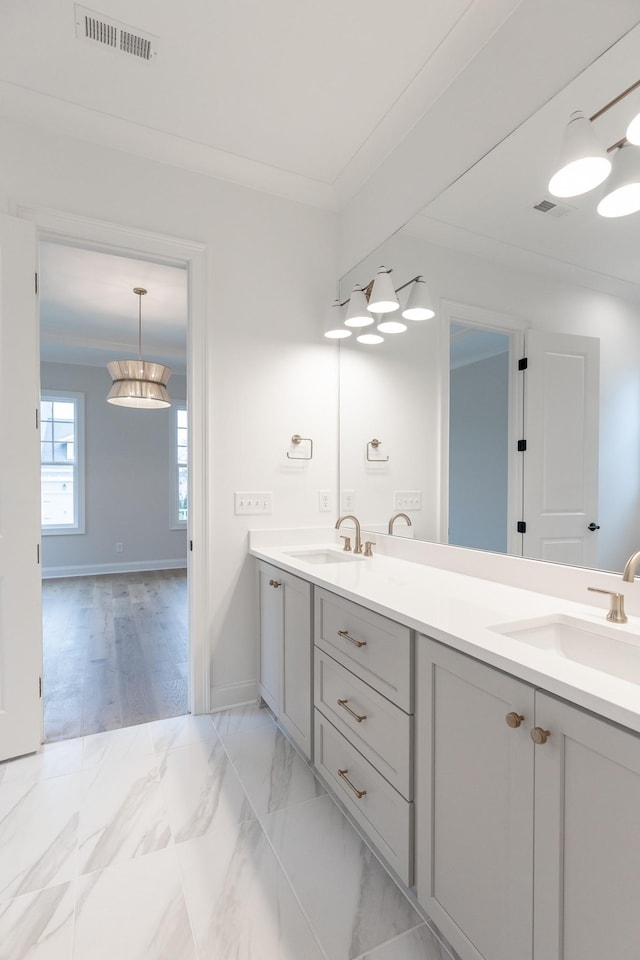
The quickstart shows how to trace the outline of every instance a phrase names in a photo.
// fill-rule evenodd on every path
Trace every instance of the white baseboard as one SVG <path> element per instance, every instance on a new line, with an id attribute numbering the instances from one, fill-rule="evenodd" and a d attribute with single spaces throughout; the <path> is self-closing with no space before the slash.
<path id="1" fill-rule="evenodd" d="M 257 703 L 258 699 L 258 685 L 257 681 L 250 681 L 233 684 L 226 686 L 213 686 L 211 692 L 211 712 L 216 712 L 234 707 Z"/>
<path id="2" fill-rule="evenodd" d="M 42 579 L 85 576 L 92 576 L 108 574 L 140 572 L 161 570 L 182 569 L 187 567 L 187 561 L 184 557 L 179 559 L 136 561 L 102 564 L 85 564 L 65 566 L 43 567 L 42 574 Z"/>

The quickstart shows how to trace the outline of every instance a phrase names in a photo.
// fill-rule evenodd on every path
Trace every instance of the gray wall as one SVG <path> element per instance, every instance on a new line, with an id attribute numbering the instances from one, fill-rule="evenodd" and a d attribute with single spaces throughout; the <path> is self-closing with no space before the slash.
<path id="1" fill-rule="evenodd" d="M 79 573 L 78 568 L 107 572 L 106 567 L 116 569 L 152 569 L 186 564 L 187 534 L 185 530 L 170 530 L 170 508 L 171 490 L 170 467 L 173 455 L 170 409 L 147 411 L 115 407 L 105 401 L 112 381 L 105 368 L 43 362 L 41 366 L 41 390 L 66 390 L 83 393 L 85 397 L 85 534 L 47 534 L 42 537 L 43 575 Z M 186 380 L 184 376 L 173 375 L 168 383 L 171 400 L 184 404 L 186 395 Z M 115 553 L 115 543 L 123 542 L 123 553 Z"/>
<path id="2" fill-rule="evenodd" d="M 507 551 L 507 497 L 508 375 L 508 352 L 451 370 L 450 388 L 449 543 L 457 545 L 503 552 Z"/>

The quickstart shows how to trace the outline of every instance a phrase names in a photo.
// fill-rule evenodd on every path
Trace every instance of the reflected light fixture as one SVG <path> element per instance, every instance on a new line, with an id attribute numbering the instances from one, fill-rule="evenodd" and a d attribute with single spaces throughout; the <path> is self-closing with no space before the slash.
<path id="1" fill-rule="evenodd" d="M 120 406 L 143 409 L 157 409 L 169 407 L 171 403 L 166 387 L 172 371 L 168 366 L 155 362 L 142 360 L 141 341 L 141 308 L 142 296 L 147 295 L 147 289 L 137 287 L 132 290 L 139 297 L 138 312 L 138 359 L 115 360 L 108 363 L 107 368 L 114 382 L 106 399 L 109 403 Z"/>
<path id="2" fill-rule="evenodd" d="M 342 339 L 352 336 L 352 331 L 346 328 L 343 322 L 342 315 L 343 304 L 337 299 L 336 299 L 329 310 L 326 319 L 324 332 L 324 336 L 329 339 Z"/>
<path id="3" fill-rule="evenodd" d="M 390 275 L 391 271 L 382 265 L 378 271 L 374 280 L 367 308 L 369 312 L 382 314 L 393 312 L 399 309 L 399 302 Z"/>
<path id="4" fill-rule="evenodd" d="M 628 126 L 626 133 L 626 138 L 628 142 L 634 145 L 640 145 L 640 113 L 638 113 L 631 121 Z"/>
<path id="5" fill-rule="evenodd" d="M 364 333 L 357 336 L 357 341 L 364 344 L 373 345 L 382 343 L 384 341 L 384 337 L 374 333 Z"/>
<path id="6" fill-rule="evenodd" d="M 602 217 L 613 218 L 622 217 L 640 210 L 640 147 L 629 144 L 624 144 L 615 151 L 611 177 L 606 186 L 606 192 L 598 204 L 597 211 Z"/>
<path id="7" fill-rule="evenodd" d="M 434 317 L 435 313 L 426 282 L 421 275 L 415 278 L 406 306 L 402 311 L 403 318 L 415 321 L 420 321 Z"/>
<path id="8" fill-rule="evenodd" d="M 377 324 L 377 330 L 382 333 L 395 334 L 404 333 L 407 329 L 407 325 L 400 320 L 390 319 L 381 319 Z"/>
<path id="9" fill-rule="evenodd" d="M 346 326 L 355 328 L 368 326 L 374 323 L 374 319 L 369 310 L 365 293 L 360 285 L 356 284 L 353 288 L 348 305 L 346 317 L 344 321 Z"/>
<path id="10" fill-rule="evenodd" d="M 574 111 L 565 130 L 558 170 L 551 178 L 548 185 L 549 192 L 554 196 L 564 198 L 579 196 L 599 186 L 607 177 L 611 170 L 611 162 L 595 134 L 590 120 L 585 117 L 582 111 Z"/>

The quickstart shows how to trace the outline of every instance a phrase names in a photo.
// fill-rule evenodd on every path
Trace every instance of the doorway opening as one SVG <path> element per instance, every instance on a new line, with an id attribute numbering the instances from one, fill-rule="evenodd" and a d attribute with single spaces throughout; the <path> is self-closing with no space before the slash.
<path id="1" fill-rule="evenodd" d="M 45 741 L 75 737 L 187 713 L 191 705 L 190 682 L 188 552 L 188 456 L 189 444 L 187 364 L 188 277 L 185 264 L 170 264 L 57 240 L 40 240 L 41 450 L 43 612 L 43 720 Z M 169 409 L 145 410 L 114 406 L 105 402 L 111 383 L 106 363 L 137 356 L 137 303 L 132 290 L 141 286 L 147 289 L 142 317 L 142 356 L 172 367 L 169 391 L 173 403 Z"/>

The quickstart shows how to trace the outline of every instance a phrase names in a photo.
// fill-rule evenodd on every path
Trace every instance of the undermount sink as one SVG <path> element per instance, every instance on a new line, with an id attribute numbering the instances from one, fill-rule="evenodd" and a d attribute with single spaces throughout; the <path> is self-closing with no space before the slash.
<path id="1" fill-rule="evenodd" d="M 287 556 L 304 560 L 305 562 L 313 564 L 329 564 L 363 560 L 362 556 L 343 551 L 333 550 L 329 548 L 315 548 L 317 549 L 286 551 Z"/>
<path id="2" fill-rule="evenodd" d="M 597 624 L 564 615 L 555 615 L 532 620 L 501 624 L 490 627 L 492 631 L 557 655 L 566 659 L 640 685 L 640 636 L 627 632 L 622 632 L 619 627 Z"/>

